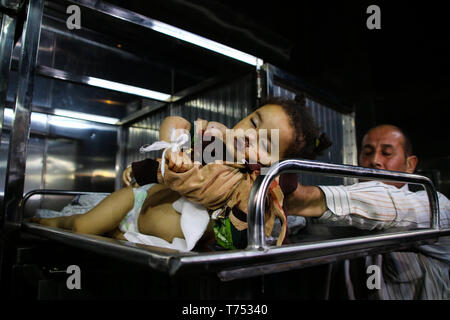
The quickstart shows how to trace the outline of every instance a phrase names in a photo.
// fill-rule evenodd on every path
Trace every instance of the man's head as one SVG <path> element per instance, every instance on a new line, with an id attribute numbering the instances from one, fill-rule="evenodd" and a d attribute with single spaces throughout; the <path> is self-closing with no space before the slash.
<path id="1" fill-rule="evenodd" d="M 392 125 L 380 125 L 369 130 L 364 137 L 362 143 L 362 147 L 359 159 L 360 166 L 371 168 L 395 171 L 410 173 L 414 172 L 418 162 L 418 158 L 412 153 L 412 146 L 409 139 L 400 128 Z M 403 184 L 401 183 L 391 183 L 400 188 Z"/>

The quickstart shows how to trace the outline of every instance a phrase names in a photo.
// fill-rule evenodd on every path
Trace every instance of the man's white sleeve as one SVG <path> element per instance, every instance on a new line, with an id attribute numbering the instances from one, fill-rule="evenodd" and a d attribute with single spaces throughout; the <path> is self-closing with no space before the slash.
<path id="1" fill-rule="evenodd" d="M 350 225 L 358 228 L 370 230 L 377 229 L 384 229 L 392 227 L 406 227 L 410 228 L 423 227 L 428 227 L 430 214 L 428 202 L 424 199 L 416 196 L 405 188 L 399 189 L 393 186 L 376 181 L 359 183 L 349 186 L 319 186 L 325 196 L 328 209 L 318 220 L 322 222 L 341 225 Z"/>

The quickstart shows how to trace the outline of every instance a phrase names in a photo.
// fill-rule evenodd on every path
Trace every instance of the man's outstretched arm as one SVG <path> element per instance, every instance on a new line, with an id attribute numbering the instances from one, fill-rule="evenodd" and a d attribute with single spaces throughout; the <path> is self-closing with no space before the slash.
<path id="1" fill-rule="evenodd" d="M 286 209 L 288 214 L 293 215 L 297 215 L 305 217 L 321 217 L 327 209 L 326 199 L 324 194 L 320 188 L 313 186 L 303 186 L 298 184 L 296 189 L 286 197 L 285 202 Z"/>
<path id="2" fill-rule="evenodd" d="M 318 218 L 318 222 L 346 225 L 368 230 L 396 227 L 420 228 L 429 226 L 429 209 L 428 202 L 420 197 L 415 193 L 376 181 L 364 182 L 348 186 L 301 186 L 296 180 L 287 178 L 289 174 L 284 177 L 280 178 L 280 185 L 285 193 L 285 206 L 287 214 Z"/>

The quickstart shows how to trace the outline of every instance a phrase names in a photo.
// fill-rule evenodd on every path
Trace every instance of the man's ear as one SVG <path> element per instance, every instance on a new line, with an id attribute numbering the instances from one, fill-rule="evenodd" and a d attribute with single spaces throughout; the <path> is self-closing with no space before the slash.
<path id="1" fill-rule="evenodd" d="M 414 155 L 407 157 L 406 164 L 406 172 L 409 173 L 414 173 L 415 170 L 418 163 L 418 157 Z"/>

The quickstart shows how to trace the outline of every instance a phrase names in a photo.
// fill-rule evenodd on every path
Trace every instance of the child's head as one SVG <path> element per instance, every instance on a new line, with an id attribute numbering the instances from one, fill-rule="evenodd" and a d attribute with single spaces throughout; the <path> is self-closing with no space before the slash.
<path id="1" fill-rule="evenodd" d="M 245 131 L 253 128 L 257 137 L 252 141 L 258 141 L 266 139 L 262 144 L 270 154 L 271 144 L 278 143 L 278 154 L 276 159 L 291 158 L 296 158 L 315 159 L 324 150 L 330 146 L 331 142 L 326 134 L 320 132 L 320 129 L 316 123 L 309 110 L 305 105 L 305 99 L 303 98 L 292 100 L 277 98 L 271 98 L 264 101 L 259 108 L 239 122 L 233 129 L 235 131 L 239 129 Z M 245 155 L 247 159 L 252 158 L 250 154 L 252 147 L 251 139 L 246 136 L 245 143 Z M 263 163 L 268 161 L 260 161 L 268 156 L 274 160 L 274 155 L 270 156 L 266 154 L 259 148 L 257 154 L 259 162 Z M 278 137 L 272 137 L 272 129 L 278 129 Z"/>

